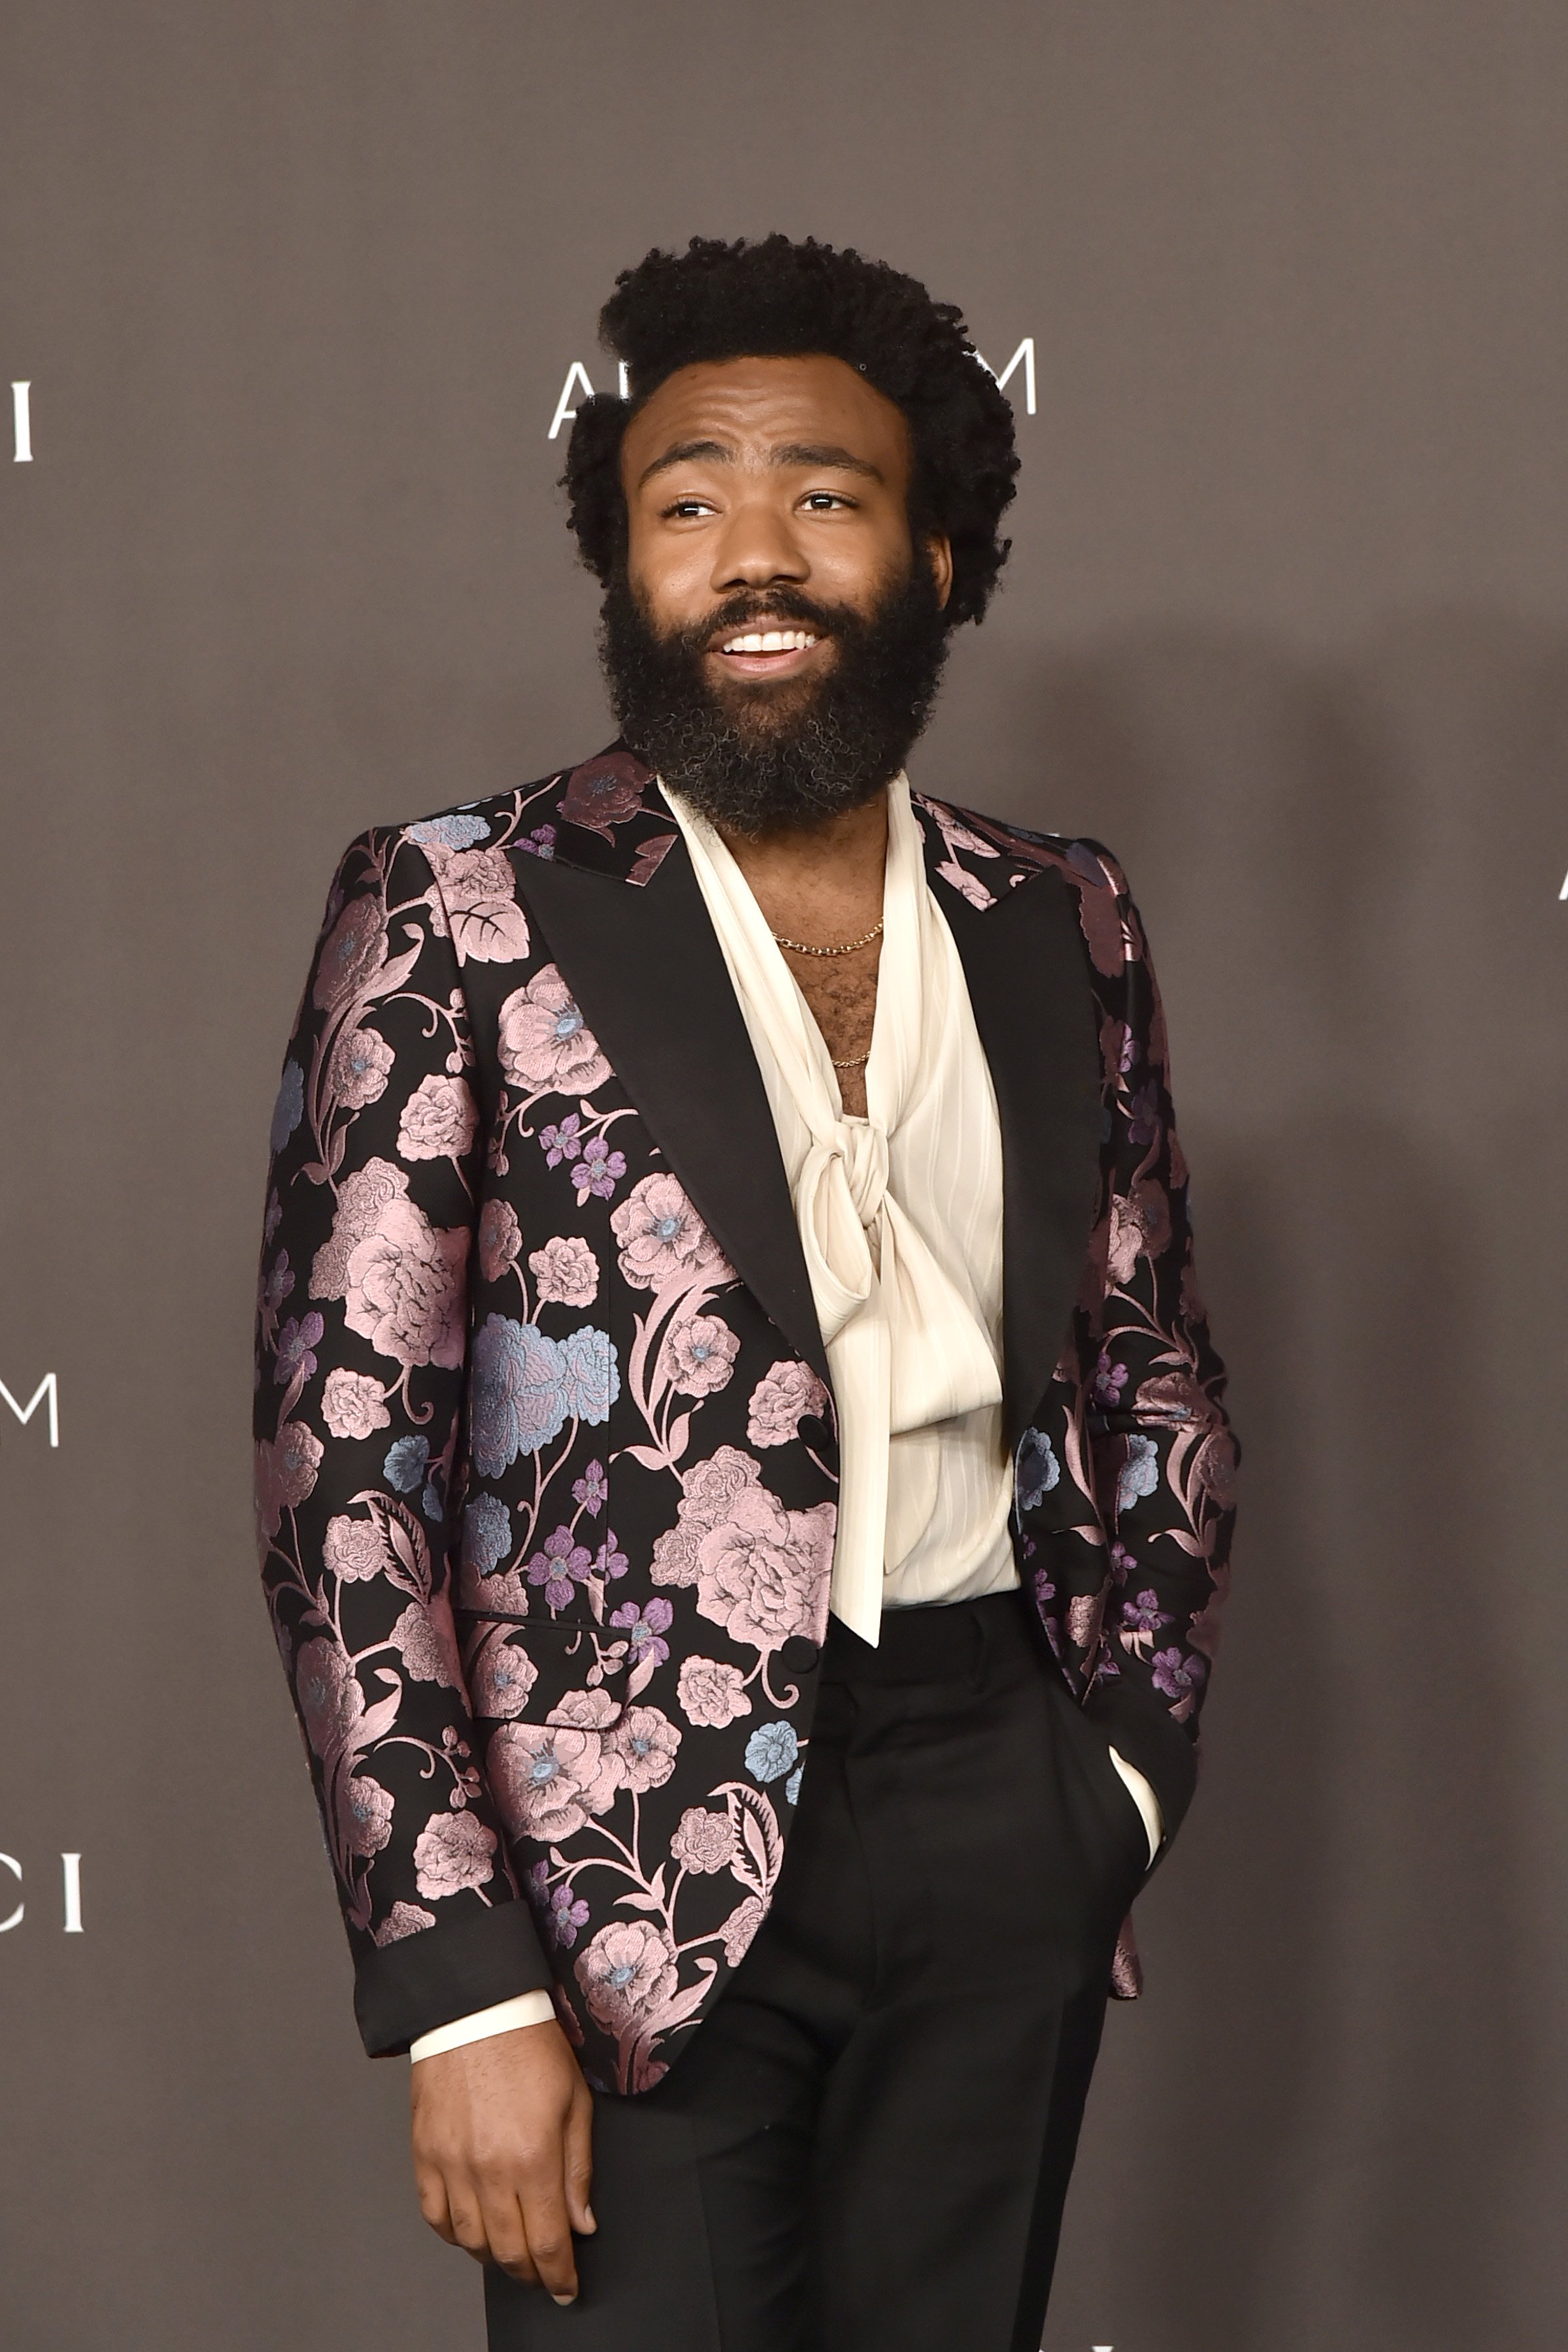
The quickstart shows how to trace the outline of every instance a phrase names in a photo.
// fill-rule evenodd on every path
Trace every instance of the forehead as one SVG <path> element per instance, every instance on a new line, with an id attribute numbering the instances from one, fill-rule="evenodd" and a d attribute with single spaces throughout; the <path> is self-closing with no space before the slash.
<path id="1" fill-rule="evenodd" d="M 902 484 L 910 464 L 910 433 L 902 412 L 845 362 L 825 353 L 779 357 L 750 357 L 694 364 L 678 371 L 658 386 L 628 424 L 623 446 L 624 468 L 628 486 L 636 484 L 643 469 L 673 446 L 710 440 L 743 463 L 784 446 L 837 446 L 878 467 L 892 488 Z"/>

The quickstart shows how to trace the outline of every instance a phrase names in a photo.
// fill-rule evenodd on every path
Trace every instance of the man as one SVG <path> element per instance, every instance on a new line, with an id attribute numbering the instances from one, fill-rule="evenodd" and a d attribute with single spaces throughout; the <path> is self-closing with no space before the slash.
<path id="1" fill-rule="evenodd" d="M 631 396 L 584 404 L 567 466 L 574 529 L 605 591 L 603 654 L 623 740 L 544 782 L 356 841 L 339 870 L 279 1099 L 261 1288 L 258 1497 L 265 1579 L 310 1755 L 356 1965 L 358 2021 L 373 2054 L 412 2050 L 415 2166 L 426 2220 L 485 2263 L 490 2344 L 647 2352 L 1033 2352 L 1108 1988 L 1135 1990 L 1127 1903 L 1185 1811 L 1227 1543 L 1233 1453 L 1192 1265 L 1160 1011 L 1135 910 L 1109 854 L 912 796 L 902 764 L 931 709 L 950 628 L 982 615 L 1007 550 L 995 534 L 1016 471 L 1009 411 L 951 310 L 879 264 L 778 237 L 651 256 L 622 278 L 602 321 Z"/>

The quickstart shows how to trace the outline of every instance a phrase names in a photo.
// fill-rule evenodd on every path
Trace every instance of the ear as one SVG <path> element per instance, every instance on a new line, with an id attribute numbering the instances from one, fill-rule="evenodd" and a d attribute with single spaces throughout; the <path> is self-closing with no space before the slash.
<path id="1" fill-rule="evenodd" d="M 945 607 L 950 598 L 953 577 L 953 565 L 951 543 L 945 535 L 931 534 L 926 539 L 925 545 L 940 605 Z"/>

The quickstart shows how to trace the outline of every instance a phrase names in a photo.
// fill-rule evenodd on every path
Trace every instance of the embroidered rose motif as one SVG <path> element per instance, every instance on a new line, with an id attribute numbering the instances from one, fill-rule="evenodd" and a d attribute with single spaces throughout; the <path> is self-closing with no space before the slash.
<path id="1" fill-rule="evenodd" d="M 605 841 L 614 841 L 613 827 L 641 810 L 647 772 L 627 753 L 614 752 L 583 764 L 571 773 L 559 803 L 562 819 L 600 835 Z"/>
<path id="2" fill-rule="evenodd" d="M 391 1423 L 381 1385 L 372 1378 L 338 1366 L 328 1373 L 322 1391 L 322 1415 L 331 1434 L 339 1440 L 364 1440 Z"/>
<path id="3" fill-rule="evenodd" d="M 610 1735 L 608 1746 L 622 1766 L 626 1785 L 639 1795 L 664 1785 L 673 1771 L 681 1739 L 681 1732 L 661 1710 L 653 1706 L 627 1706 Z"/>
<path id="4" fill-rule="evenodd" d="M 674 1322 L 666 1336 L 665 1349 L 674 1388 L 682 1393 L 700 1398 L 716 1392 L 727 1385 L 741 1344 L 737 1336 L 719 1317 L 695 1315 Z"/>
<path id="5" fill-rule="evenodd" d="M 1118 1511 L 1128 1511 L 1141 1498 L 1156 1492 L 1159 1474 L 1158 1450 L 1154 1441 L 1148 1436 L 1135 1433 L 1126 1439 L 1126 1457 L 1119 1473 L 1116 1499 Z"/>
<path id="6" fill-rule="evenodd" d="M 381 1214 L 391 1202 L 407 1197 L 409 1176 L 380 1158 L 373 1158 L 361 1169 L 350 1172 L 341 1183 L 329 1241 L 317 1251 L 311 1265 L 310 1296 L 316 1298 L 342 1298 L 346 1290 L 348 1260 L 358 1244 L 374 1232 Z"/>
<path id="7" fill-rule="evenodd" d="M 443 1596 L 438 1596 L 425 1607 L 411 1602 L 400 1614 L 386 1638 L 401 1654 L 406 1671 L 414 1680 L 435 1683 L 456 1691 L 463 1686 L 449 1606 Z"/>
<path id="8" fill-rule="evenodd" d="M 1060 1465 L 1047 1435 L 1033 1426 L 1025 1432 L 1017 1448 L 1015 1475 L 1015 1494 L 1017 1509 L 1024 1512 L 1034 1511 L 1060 1480 Z"/>
<path id="9" fill-rule="evenodd" d="M 497 1283 L 510 1270 L 521 1252 L 522 1238 L 518 1218 L 510 1202 L 493 1197 L 486 1201 L 480 1213 L 478 1231 L 478 1246 L 481 1271 L 487 1282 Z"/>
<path id="10" fill-rule="evenodd" d="M 466 1335 L 464 1316 L 468 1235 L 462 1228 L 435 1229 L 415 1202 L 401 1197 L 384 1203 L 374 1229 L 353 1249 L 345 1272 L 345 1319 L 350 1328 L 369 1339 L 378 1353 L 408 1367 L 433 1362 L 454 1370 L 462 1365 Z"/>
<path id="11" fill-rule="evenodd" d="M 384 960 L 385 936 L 381 907 L 375 899 L 363 896 L 350 902 L 339 916 L 320 952 L 312 998 L 317 1009 L 328 1013 L 347 1001 Z"/>
<path id="12" fill-rule="evenodd" d="M 829 1400 L 826 1388 L 809 1366 L 800 1360 L 783 1360 L 774 1364 L 752 1391 L 748 1409 L 747 1437 L 752 1444 L 767 1448 L 796 1440 L 802 1418 L 826 1416 Z"/>
<path id="13" fill-rule="evenodd" d="M 677 1986 L 676 1957 L 666 1935 L 648 1921 L 612 1924 L 597 1932 L 576 1964 L 575 1972 L 592 2014 L 607 2032 L 618 2038 L 670 1997 Z"/>
<path id="14" fill-rule="evenodd" d="M 306 1424 L 293 1422 L 285 1424 L 275 1441 L 258 1441 L 256 1447 L 255 1491 L 258 1525 L 263 1536 L 269 1539 L 278 1534 L 284 1510 L 297 1507 L 312 1492 L 324 1449 Z"/>
<path id="15" fill-rule="evenodd" d="M 511 1519 L 507 1506 L 496 1496 L 480 1492 L 467 1504 L 463 1512 L 461 1557 L 463 1565 L 483 1575 L 490 1575 L 512 1549 Z"/>
<path id="16" fill-rule="evenodd" d="M 578 1236 L 553 1237 L 541 1249 L 531 1254 L 527 1264 L 535 1280 L 539 1304 L 558 1303 L 579 1309 L 591 1304 L 598 1292 L 599 1266 L 587 1243 Z"/>
<path id="17" fill-rule="evenodd" d="M 787 1512 L 773 1496 L 758 1487 L 738 1495 L 724 1519 L 701 1539 L 697 1554 L 699 1613 L 723 1626 L 733 1641 L 770 1652 L 793 1635 L 812 1633 L 825 1604 L 836 1521 L 834 1506 L 824 1503 L 806 1512 Z"/>
<path id="18" fill-rule="evenodd" d="M 760 1899 L 753 1895 L 746 1898 L 726 1919 L 721 1930 L 725 1960 L 731 1969 L 739 1966 L 763 1922 L 765 1911 Z"/>
<path id="19" fill-rule="evenodd" d="M 329 1768 L 345 1750 L 364 1711 L 363 1696 L 348 1658 L 333 1639 L 320 1635 L 301 1644 L 296 1661 L 296 1697 L 309 1745 L 317 1758 Z"/>
<path id="20" fill-rule="evenodd" d="M 706 1727 L 721 1727 L 752 1710 L 739 1667 L 692 1654 L 683 1661 L 678 1676 L 677 1696 L 679 1706 L 692 1725 Z"/>
<path id="21" fill-rule="evenodd" d="M 698 1549 L 701 1538 L 722 1517 L 735 1496 L 760 1480 L 760 1465 L 734 1447 L 725 1446 L 681 1475 L 683 1495 L 676 1527 L 666 1530 L 655 1542 L 651 1565 L 651 1580 L 656 1585 L 680 1587 L 695 1584 L 698 1575 Z"/>
<path id="22" fill-rule="evenodd" d="M 657 1173 L 643 1179 L 610 1216 L 611 1228 L 619 1245 L 619 1265 L 625 1280 L 640 1289 L 659 1289 L 712 1276 L 725 1263 L 721 1250 L 698 1214 L 679 1181 L 671 1174 Z"/>
<path id="23" fill-rule="evenodd" d="M 439 1899 L 485 1885 L 492 1875 L 492 1859 L 498 1843 L 493 1832 L 472 1812 L 466 1811 L 433 1814 L 413 1846 L 416 1890 L 427 1899 Z"/>
<path id="24" fill-rule="evenodd" d="M 799 1759 L 799 1741 L 792 1726 L 784 1719 L 760 1726 L 751 1734 L 745 1751 L 745 1767 L 758 1781 L 765 1784 L 784 1777 L 793 1770 Z"/>
<path id="25" fill-rule="evenodd" d="M 480 1716 L 500 1719 L 515 1718 L 522 1714 L 537 1678 L 538 1669 L 525 1650 L 513 1639 L 488 1641 L 480 1650 L 470 1677 L 475 1708 Z"/>
<path id="26" fill-rule="evenodd" d="M 373 1939 L 378 1947 L 384 1947 L 411 1936 L 437 1924 L 436 1916 L 419 1906 L 399 1901 L 394 1904 L 384 1921 L 374 1930 Z"/>
<path id="27" fill-rule="evenodd" d="M 503 1002 L 499 1016 L 498 1048 L 502 1067 L 510 1081 L 531 1093 L 552 1091 L 581 1097 L 590 1094 L 611 1076 L 610 1067 L 557 968 L 552 963 Z"/>
<path id="28" fill-rule="evenodd" d="M 673 1861 L 696 1874 L 714 1874 L 729 1867 L 736 1851 L 735 1830 L 728 1813 L 715 1813 L 699 1806 L 683 1811 L 670 1845 Z"/>
<path id="29" fill-rule="evenodd" d="M 615 1350 L 607 1334 L 585 1326 L 567 1335 L 559 1344 L 565 1412 L 585 1424 L 595 1426 L 608 1420 L 611 1406 L 619 1393 L 619 1370 Z"/>
<path id="30" fill-rule="evenodd" d="M 418 846 L 456 851 L 467 849 L 488 839 L 490 829 L 489 822 L 474 814 L 461 811 L 411 824 L 407 829 L 407 838 Z"/>
<path id="31" fill-rule="evenodd" d="M 342 1814 L 344 1845 L 349 1852 L 364 1858 L 384 1850 L 391 1836 L 394 1802 L 391 1793 L 367 1775 L 362 1774 L 349 1779 L 342 1787 Z"/>
<path id="32" fill-rule="evenodd" d="M 330 1057 L 325 1088 L 331 1100 L 345 1108 L 356 1111 L 379 1099 L 385 1088 L 395 1059 L 392 1049 L 376 1031 L 353 1027 L 341 1034 Z"/>
<path id="33" fill-rule="evenodd" d="M 558 1843 L 581 1832 L 591 1817 L 608 1811 L 624 1781 L 621 1758 L 606 1751 L 602 1727 L 617 1710 L 603 1691 L 573 1695 L 544 1726 L 505 1723 L 491 1743 L 487 1760 L 491 1781 L 513 1834 L 531 1838 L 542 1843 Z"/>
<path id="34" fill-rule="evenodd" d="M 469 1363 L 471 1435 L 474 1465 L 481 1476 L 499 1479 L 521 1453 L 536 1453 L 558 1434 L 567 1416 L 564 1372 L 559 1345 L 532 1326 L 491 1314 L 474 1339 Z"/>
<path id="35" fill-rule="evenodd" d="M 442 1157 L 459 1159 L 469 1150 L 475 1135 L 478 1114 L 472 1093 L 462 1078 L 447 1075 L 427 1074 L 405 1105 L 399 1123 L 397 1149 L 404 1160 L 426 1160 Z"/>
<path id="36" fill-rule="evenodd" d="M 381 1574 L 394 1560 L 382 1524 L 373 1518 L 358 1519 L 341 1514 L 329 1519 L 323 1541 L 323 1557 L 326 1567 L 344 1582 L 366 1581 Z"/>

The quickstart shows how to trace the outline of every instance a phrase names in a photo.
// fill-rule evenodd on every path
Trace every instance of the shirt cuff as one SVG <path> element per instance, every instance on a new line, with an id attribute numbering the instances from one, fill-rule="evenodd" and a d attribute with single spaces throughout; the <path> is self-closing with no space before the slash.
<path id="1" fill-rule="evenodd" d="M 1132 1798 L 1142 1817 L 1149 1842 L 1151 1867 L 1157 1856 L 1163 1835 L 1163 1824 L 1160 1806 L 1152 1785 L 1139 1770 L 1126 1762 L 1113 1747 L 1109 1751 L 1111 1762 Z"/>
<path id="2" fill-rule="evenodd" d="M 416 2062 L 504 2032 L 555 2020 L 555 2009 L 550 1991 L 541 1990 L 528 1992 L 453 2021 L 410 2042 L 409 2057 Z"/>

